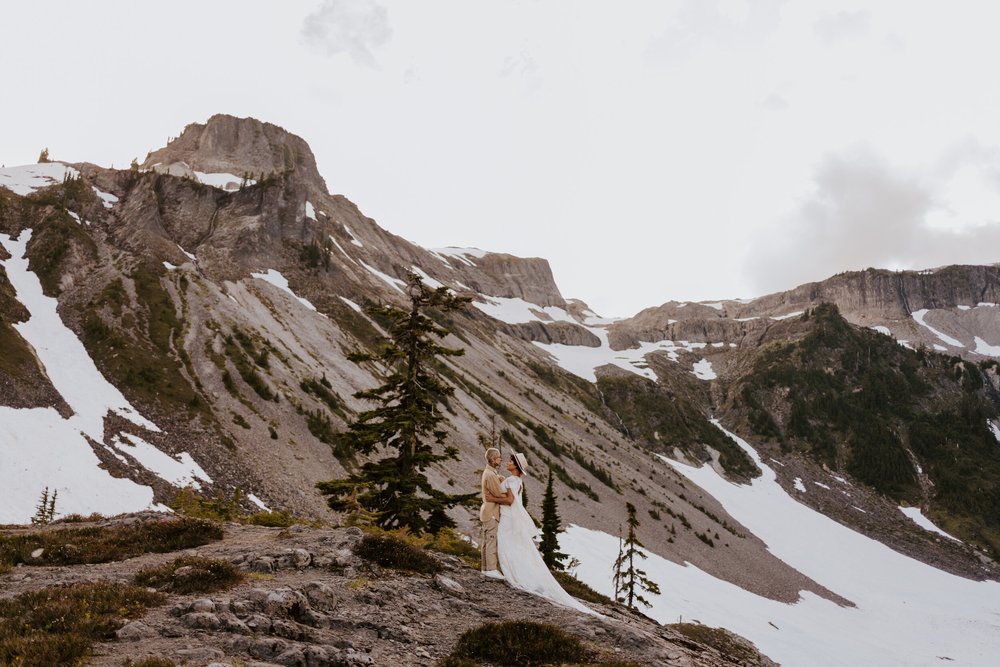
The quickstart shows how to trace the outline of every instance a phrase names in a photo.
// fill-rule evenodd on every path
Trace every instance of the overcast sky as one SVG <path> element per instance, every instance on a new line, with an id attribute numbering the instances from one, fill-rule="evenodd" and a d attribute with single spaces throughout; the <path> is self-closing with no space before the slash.
<path id="1" fill-rule="evenodd" d="M 602 315 L 623 316 L 666 301 L 751 297 L 866 266 L 898 269 L 1000 261 L 1000 43 L 1000 4 L 985 2 L 706 0 L 653 1 L 367 0 L 140 2 L 22 0 L 4 3 L 0 25 L 0 164 L 33 163 L 44 146 L 55 159 L 124 166 L 216 112 L 251 116 L 283 126 L 308 141 L 331 191 L 345 195 L 386 229 L 427 247 L 468 246 L 548 259 L 564 296 L 584 299 Z"/>

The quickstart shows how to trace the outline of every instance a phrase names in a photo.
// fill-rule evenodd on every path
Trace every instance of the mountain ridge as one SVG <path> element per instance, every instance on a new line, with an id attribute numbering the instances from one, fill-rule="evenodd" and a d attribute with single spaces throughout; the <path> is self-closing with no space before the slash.
<path id="1" fill-rule="evenodd" d="M 46 385 L 43 341 L 26 334 L 16 318 L 36 317 L 42 305 L 3 285 L 36 276 L 46 297 L 58 299 L 58 315 L 102 375 L 158 432 L 137 425 L 115 409 L 100 415 L 105 432 L 82 443 L 97 462 L 88 471 L 143 494 L 162 508 L 189 481 L 210 497 L 240 488 L 268 506 L 336 522 L 313 487 L 317 481 L 343 476 L 351 463 L 335 448 L 335 434 L 366 405 L 352 395 L 375 384 L 375 375 L 347 360 L 352 351 L 378 344 L 382 328 L 362 310 L 366 301 L 403 303 L 402 280 L 409 270 L 473 298 L 472 306 L 441 321 L 453 334 L 444 342 L 467 352 L 440 369 L 457 394 L 449 404 L 449 437 L 463 453 L 460 462 L 428 471 L 436 488 L 474 491 L 483 433 L 526 453 L 539 470 L 552 469 L 564 523 L 611 536 L 619 525 L 615 507 L 630 501 L 640 509 L 648 549 L 674 564 L 689 563 L 713 577 L 782 604 L 814 598 L 848 606 L 852 600 L 791 566 L 729 512 L 723 502 L 693 485 L 662 458 L 714 470 L 745 488 L 761 484 L 761 469 L 710 418 L 755 438 L 753 444 L 779 461 L 777 484 L 841 523 L 943 570 L 975 580 L 996 579 L 998 571 L 987 544 L 976 542 L 969 527 L 957 526 L 965 542 L 953 543 L 920 527 L 899 511 L 898 502 L 850 476 L 852 495 L 801 496 L 794 481 L 830 486 L 830 471 L 804 451 L 784 451 L 746 428 L 745 405 L 733 390 L 772 346 L 796 343 L 809 335 L 811 314 L 831 295 L 849 292 L 842 277 L 826 288 L 802 286 L 798 295 L 755 302 L 670 303 L 615 322 L 600 318 L 579 301 L 563 299 L 547 261 L 468 249 L 423 249 L 382 229 L 343 196 L 326 194 L 303 166 L 248 178 L 200 169 L 251 171 L 247 163 L 201 160 L 196 151 L 228 150 L 225 144 L 196 141 L 218 123 L 220 136 L 257 138 L 245 122 L 214 117 L 131 170 L 110 170 L 84 163 L 40 167 L 25 195 L 6 187 L 32 170 L 0 170 L 0 234 L 5 234 L 0 291 L 0 344 L 23 364 L 0 368 L 0 410 L 12 420 L 38 416 L 16 410 L 56 407 L 64 390 Z M 917 354 L 936 355 L 934 344 L 968 363 L 996 344 L 998 307 L 965 298 L 994 291 L 992 268 L 944 274 L 922 292 L 921 307 L 895 320 L 876 318 L 893 311 L 892 277 L 874 277 L 878 298 L 855 298 L 861 306 L 843 313 L 849 327 L 884 327 Z M 51 485 L 58 470 L 51 462 L 16 459 L 32 476 L 20 475 L 19 521 L 27 520 L 43 484 Z M 87 511 L 85 488 L 64 487 L 59 493 L 68 511 Z M 0 426 L 0 445 L 26 447 L 32 433 Z M 47 423 L 65 429 L 82 409 L 74 402 Z M 9 251 L 30 229 L 26 268 Z M 474 535 L 475 513 L 457 510 L 461 530 Z M 269 147 L 255 165 L 278 164 Z M 995 404 L 988 382 L 973 391 Z M 904 278 L 919 286 L 934 276 Z M 529 479 L 529 497 L 540 493 Z"/>

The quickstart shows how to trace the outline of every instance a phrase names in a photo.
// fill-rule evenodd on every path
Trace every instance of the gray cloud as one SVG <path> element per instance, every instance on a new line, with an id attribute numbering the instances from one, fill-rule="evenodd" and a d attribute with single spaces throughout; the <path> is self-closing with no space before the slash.
<path id="1" fill-rule="evenodd" d="M 320 7 L 305 18 L 301 32 L 303 42 L 329 55 L 349 54 L 356 63 L 373 68 L 377 66 L 373 51 L 388 42 L 392 34 L 386 9 L 371 0 L 325 0 Z"/>
<path id="2" fill-rule="evenodd" d="M 843 11 L 827 16 L 815 22 L 813 26 L 814 31 L 829 45 L 835 45 L 848 39 L 866 34 L 869 28 L 870 18 L 869 12 L 861 11 L 852 12 Z"/>
<path id="3" fill-rule="evenodd" d="M 957 230 L 928 226 L 927 215 L 936 209 L 935 185 L 896 175 L 880 158 L 864 150 L 850 154 L 829 157 L 819 166 L 814 180 L 816 189 L 774 233 L 760 237 L 749 253 L 745 271 L 759 293 L 789 289 L 803 283 L 823 279 L 842 271 L 869 268 L 929 268 L 943 265 L 965 263 L 985 264 L 1000 261 L 1000 224 L 990 224 Z M 959 151 L 946 157 L 953 171 Z"/>
<path id="4" fill-rule="evenodd" d="M 748 12 L 743 20 L 736 21 L 727 17 L 720 7 L 718 0 L 685 0 L 664 30 L 649 40 L 645 54 L 647 64 L 655 68 L 665 65 L 670 66 L 686 60 L 705 45 L 713 45 L 733 49 L 746 49 L 764 42 L 777 28 L 780 22 L 780 10 L 787 0 L 754 0 L 748 4 Z"/>

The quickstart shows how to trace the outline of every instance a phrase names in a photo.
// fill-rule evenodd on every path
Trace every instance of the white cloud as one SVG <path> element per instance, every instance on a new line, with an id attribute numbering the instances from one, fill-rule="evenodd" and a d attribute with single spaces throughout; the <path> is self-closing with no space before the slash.
<path id="1" fill-rule="evenodd" d="M 759 288 L 768 291 L 787 289 L 805 282 L 823 279 L 841 271 L 869 268 L 917 269 L 956 263 L 991 263 L 998 260 L 996 248 L 1000 247 L 1000 227 L 995 218 L 978 220 L 979 224 L 949 224 L 941 218 L 959 219 L 986 209 L 974 206 L 976 199 L 963 190 L 961 199 L 951 203 L 946 194 L 956 187 L 965 188 L 966 176 L 977 164 L 959 161 L 954 154 L 946 156 L 951 168 L 943 171 L 939 164 L 926 172 L 937 175 L 937 179 L 905 173 L 865 148 L 826 157 L 815 171 L 814 189 L 776 229 L 760 237 L 748 255 L 747 272 Z M 990 193 L 1000 201 L 997 191 L 984 186 L 977 190 L 981 200 Z M 957 178 L 941 179 L 941 175 L 948 172 Z"/>
<path id="2" fill-rule="evenodd" d="M 870 14 L 865 11 L 842 11 L 817 20 L 813 25 L 814 30 L 828 45 L 835 45 L 855 37 L 863 36 L 868 32 L 870 23 Z"/>
<path id="3" fill-rule="evenodd" d="M 373 68 L 377 66 L 373 51 L 388 42 L 392 34 L 386 9 L 371 0 L 325 0 L 319 9 L 305 18 L 301 32 L 301 37 L 305 43 L 330 55 L 349 54 L 356 63 Z"/>

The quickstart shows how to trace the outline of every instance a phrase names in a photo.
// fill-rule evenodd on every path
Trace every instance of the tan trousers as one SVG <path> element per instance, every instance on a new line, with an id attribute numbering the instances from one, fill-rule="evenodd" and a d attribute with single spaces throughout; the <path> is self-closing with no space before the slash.
<path id="1" fill-rule="evenodd" d="M 481 556 L 481 571 L 499 570 L 497 550 L 497 531 L 499 523 L 497 519 L 490 519 L 481 523 L 482 531 L 480 546 Z"/>

